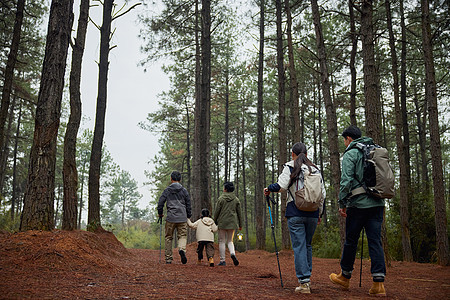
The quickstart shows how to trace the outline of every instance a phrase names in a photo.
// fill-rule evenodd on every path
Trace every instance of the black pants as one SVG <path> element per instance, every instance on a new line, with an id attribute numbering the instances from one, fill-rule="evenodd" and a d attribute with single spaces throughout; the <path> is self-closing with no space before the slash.
<path id="1" fill-rule="evenodd" d="M 383 218 L 384 207 L 380 206 L 381 207 L 375 207 L 363 209 L 355 208 L 347 208 L 346 229 L 346 238 L 340 264 L 345 278 L 350 278 L 355 260 L 359 237 L 362 230 L 364 227 L 367 236 L 369 251 L 369 255 L 371 259 L 371 271 L 374 281 L 384 281 L 386 271 L 383 248 L 381 238 L 381 230 Z"/>
<path id="2" fill-rule="evenodd" d="M 214 256 L 214 243 L 210 241 L 199 241 L 198 244 L 197 252 L 198 256 L 198 260 L 202 260 L 203 258 L 203 249 L 206 248 L 206 255 L 208 259 Z"/>

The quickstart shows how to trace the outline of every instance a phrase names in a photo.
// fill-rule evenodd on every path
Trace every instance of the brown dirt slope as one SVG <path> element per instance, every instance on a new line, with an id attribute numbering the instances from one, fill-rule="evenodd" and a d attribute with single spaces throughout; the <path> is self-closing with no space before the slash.
<path id="1" fill-rule="evenodd" d="M 359 287 L 359 260 L 355 265 L 355 274 L 349 291 L 344 291 L 332 285 L 328 278 L 329 273 L 339 271 L 339 263 L 337 259 L 313 259 L 312 295 L 300 295 L 293 293 L 297 283 L 294 272 L 292 251 L 281 251 L 279 255 L 284 288 L 281 285 L 275 254 L 262 251 L 253 250 L 237 254 L 240 264 L 237 268 L 227 256 L 227 267 L 196 265 L 196 243 L 188 245 L 187 254 L 188 262 L 185 266 L 180 263 L 178 253 L 174 250 L 174 261 L 172 265 L 163 264 L 164 249 L 162 252 L 161 263 L 159 250 L 125 249 L 113 234 L 107 232 L 93 233 L 82 231 L 67 232 L 63 231 L 46 232 L 30 231 L 14 234 L 0 233 L 0 299 L 7 299 L 201 299 L 295 299 L 299 298 L 320 299 L 370 299 L 367 292 L 371 285 L 369 261 L 363 260 L 362 287 Z M 427 264 L 395 262 L 388 270 L 386 282 L 387 299 L 450 299 L 450 268 Z M 214 258 L 218 261 L 218 251 Z"/>

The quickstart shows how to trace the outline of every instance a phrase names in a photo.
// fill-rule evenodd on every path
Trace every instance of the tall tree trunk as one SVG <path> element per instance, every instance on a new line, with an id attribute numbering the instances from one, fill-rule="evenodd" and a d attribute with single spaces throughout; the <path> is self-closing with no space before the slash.
<path id="1" fill-rule="evenodd" d="M 191 162 L 190 164 L 191 158 L 191 143 L 190 134 L 191 130 L 190 119 L 189 108 L 186 97 L 185 99 L 186 119 L 187 120 L 186 135 L 186 158 L 187 178 L 187 188 L 190 194 L 191 182 Z"/>
<path id="2" fill-rule="evenodd" d="M 100 55 L 99 68 L 98 91 L 95 126 L 90 160 L 89 179 L 89 195 L 88 218 L 88 230 L 94 230 L 101 228 L 100 209 L 100 174 L 102 150 L 104 133 L 106 109 L 107 97 L 107 88 L 109 61 L 110 43 L 112 15 L 112 8 L 115 0 L 105 0 L 103 6 L 103 22 L 100 31 Z"/>
<path id="3" fill-rule="evenodd" d="M 225 146 L 225 151 L 224 156 L 225 160 L 224 165 L 225 163 L 225 182 L 229 181 L 229 175 L 228 173 L 230 168 L 229 167 L 229 161 L 228 157 L 229 153 L 229 73 L 228 64 L 226 67 L 225 82 L 226 86 L 225 101 L 225 142 L 224 140 Z"/>
<path id="4" fill-rule="evenodd" d="M 287 20 L 287 28 L 286 30 L 288 46 L 289 71 L 290 83 L 290 95 L 292 110 L 291 116 L 293 125 L 292 139 L 292 143 L 295 143 L 299 141 L 301 137 L 300 121 L 299 104 L 299 100 L 298 83 L 296 75 L 295 62 L 294 57 L 292 37 L 292 29 L 291 31 L 292 23 L 292 19 L 289 0 L 285 0 L 285 8 Z"/>
<path id="5" fill-rule="evenodd" d="M 379 81 L 376 63 L 375 64 L 374 43 L 373 12 L 373 0 L 363 0 L 361 6 L 361 25 L 362 47 L 363 61 L 364 83 L 365 106 L 366 128 L 366 135 L 372 137 L 375 143 L 382 143 L 382 136 L 381 132 L 382 128 L 381 121 L 382 121 L 380 96 Z M 386 261 L 389 266 L 390 263 L 389 249 L 387 238 L 385 219 L 383 218 L 381 237 Z"/>
<path id="6" fill-rule="evenodd" d="M 245 132 L 246 131 L 242 130 L 242 153 L 241 157 L 242 161 L 242 181 L 243 203 L 244 212 L 243 210 L 244 217 L 245 235 L 245 241 L 246 249 L 250 249 L 249 231 L 248 212 L 247 190 L 246 183 L 246 176 L 245 153 Z M 242 108 L 242 113 L 241 128 L 245 129 L 245 113 L 244 104 Z"/>
<path id="7" fill-rule="evenodd" d="M 12 134 L 11 135 L 13 121 L 14 119 L 14 114 L 16 102 L 18 97 L 14 95 L 12 103 L 10 104 L 10 108 L 9 110 L 5 133 L 5 140 L 3 146 L 2 152 L 3 154 L 2 161 L 0 161 L 2 168 L 6 170 L 8 164 L 8 160 L 10 152 L 10 138 Z M 0 194 L 3 194 L 3 190 L 0 190 Z M 0 185 L 3 189 L 4 188 L 3 184 Z M 1 180 L 5 180 L 4 176 Z"/>
<path id="8" fill-rule="evenodd" d="M 22 103 L 20 100 L 19 107 L 19 112 L 17 118 L 17 125 L 16 129 L 14 145 L 13 160 L 13 174 L 12 185 L 11 206 L 11 219 L 14 220 L 16 215 L 17 190 L 17 158 L 18 146 L 20 131 L 21 122 L 22 114 Z"/>
<path id="9" fill-rule="evenodd" d="M 86 169 L 87 158 L 88 160 L 87 154 L 83 156 L 82 157 L 83 160 L 82 165 L 82 174 L 80 190 L 80 196 L 79 203 L 80 201 L 79 207 L 78 220 L 77 229 L 81 229 L 81 218 L 84 205 L 84 186 Z"/>
<path id="10" fill-rule="evenodd" d="M 199 0 L 195 0 L 195 49 L 196 53 L 195 58 L 195 98 L 194 121 L 193 151 L 192 164 L 192 174 L 190 190 L 192 210 L 193 215 L 195 216 L 200 214 L 202 208 L 199 200 L 201 196 L 201 187 L 199 182 L 201 174 L 200 166 L 202 157 L 201 158 L 200 145 L 200 122 L 202 113 L 201 108 L 202 93 L 201 90 L 201 66 L 202 56 L 200 44 L 200 37 L 202 29 L 199 27 L 200 23 Z M 195 232 L 192 230 L 189 235 L 189 241 L 195 241 Z"/>
<path id="11" fill-rule="evenodd" d="M 422 37 L 425 68 L 425 96 L 428 103 L 428 107 L 430 134 L 430 148 L 432 159 L 432 163 L 433 173 L 432 171 L 434 196 L 437 251 L 438 260 L 439 264 L 445 266 L 449 264 L 449 244 L 447 232 L 447 222 L 445 196 L 444 180 L 443 175 L 442 157 L 439 126 L 439 119 L 437 101 L 437 92 L 431 34 L 429 4 L 428 0 L 421 0 L 422 22 Z"/>
<path id="12" fill-rule="evenodd" d="M 241 130 L 239 126 L 237 126 L 236 131 L 236 151 L 235 149 L 236 157 L 236 165 L 234 181 L 235 181 L 235 192 L 239 199 L 240 197 L 240 172 L 240 130 Z"/>
<path id="13" fill-rule="evenodd" d="M 216 170 L 215 175 L 216 173 L 216 186 L 217 200 L 220 196 L 221 191 L 222 192 L 220 181 L 220 167 L 219 156 L 220 155 L 216 155 L 216 165 L 215 163 Z M 219 152 L 219 143 L 217 142 L 215 146 L 216 146 L 216 153 L 218 154 Z"/>
<path id="14" fill-rule="evenodd" d="M 357 74 L 355 65 L 357 50 L 357 42 L 358 40 L 356 31 L 355 18 L 353 6 L 353 0 L 348 0 L 349 11 L 350 21 L 350 34 L 352 45 L 350 56 L 351 85 L 350 96 L 350 120 L 351 124 L 357 126 L 356 111 L 356 94 Z"/>
<path id="15" fill-rule="evenodd" d="M 72 63 L 70 75 L 70 103 L 71 111 L 67 125 L 64 143 L 63 181 L 64 185 L 63 206 L 63 213 L 62 230 L 73 230 L 77 228 L 77 199 L 78 177 L 76 162 L 76 143 L 77 135 L 81 119 L 81 92 L 80 94 L 82 60 L 84 52 L 86 34 L 89 17 L 89 0 L 82 0 L 80 4 L 80 13 L 78 21 L 77 37 L 73 46 L 72 57 Z"/>
<path id="16" fill-rule="evenodd" d="M 200 110 L 198 128 L 195 129 L 199 136 L 198 140 L 199 144 L 199 163 L 200 167 L 196 182 L 200 197 L 200 209 L 204 207 L 211 209 L 211 202 L 210 169 L 209 171 L 210 161 L 209 155 L 210 149 L 209 139 L 210 133 L 210 120 L 211 98 L 211 0 L 202 0 L 202 8 L 201 12 L 202 18 L 201 53 L 201 94 L 200 107 L 196 108 Z M 200 214 L 200 211 L 194 213 Z"/>
<path id="17" fill-rule="evenodd" d="M 324 170 L 323 151 L 322 126 L 322 100 L 320 92 L 320 83 L 318 80 L 318 88 L 317 92 L 318 96 L 318 119 L 319 149 L 319 155 L 320 169 L 322 173 L 322 175 Z M 327 199 L 325 199 L 325 205 L 323 213 L 323 217 L 325 225 L 327 226 L 328 224 L 328 220 Z M 334 211 L 336 216 L 337 216 L 338 212 L 337 206 L 333 205 L 333 201 L 337 202 L 335 198 L 333 196 L 330 202 L 331 207 L 336 208 Z"/>
<path id="18" fill-rule="evenodd" d="M 363 0 L 361 8 L 361 25 L 362 47 L 363 61 L 364 83 L 365 106 L 366 128 L 366 135 L 372 137 L 376 144 L 381 142 L 381 124 L 380 101 L 379 96 L 377 74 L 374 51 L 374 43 L 373 24 L 372 20 L 373 16 L 373 0 Z"/>
<path id="19" fill-rule="evenodd" d="M 426 193 L 430 193 L 430 185 L 428 172 L 427 151 L 426 146 L 426 142 L 427 138 L 426 137 L 425 122 L 422 121 L 421 106 L 420 108 L 417 92 L 415 86 L 413 87 L 414 97 L 413 95 L 416 111 L 418 138 L 420 150 L 420 167 L 421 171 L 417 173 L 422 175 L 420 180 L 421 186 L 425 187 L 424 189 Z M 424 116 L 426 114 L 426 105 L 423 105 Z"/>
<path id="20" fill-rule="evenodd" d="M 387 235 L 386 218 L 386 211 L 384 208 L 383 215 L 383 220 L 381 228 L 381 237 L 386 266 L 390 267 L 391 265 L 391 257 L 389 253 L 389 243 Z M 382 97 L 381 92 L 378 94 L 380 101 L 380 105 L 382 120 L 382 137 L 381 135 L 380 140 L 382 139 L 384 145 L 388 145 L 387 143 L 386 134 L 386 127 L 385 125 L 386 123 L 384 111 L 384 102 Z M 377 75 L 377 81 L 379 87 L 380 85 L 379 77 Z M 387 146 L 385 147 L 388 148 Z"/>
<path id="21" fill-rule="evenodd" d="M 122 203 L 121 219 L 122 231 L 125 227 L 125 217 L 126 203 L 126 199 L 125 190 L 124 192 L 123 190 L 122 195 L 123 200 Z"/>
<path id="22" fill-rule="evenodd" d="M 22 28 L 24 8 L 25 6 L 25 0 L 18 0 L 17 2 L 15 22 L 13 31 L 13 35 L 4 73 L 4 77 L 2 95 L 0 113 L 0 150 L 4 149 L 5 139 L 6 141 L 5 130 L 6 121 L 9 110 L 12 87 L 14 76 L 14 70 L 19 47 Z M 1 167 L 0 172 L 0 191 L 3 191 L 4 178 L 5 178 L 6 165 L 0 164 Z M 3 162 L 6 155 L 3 151 L 0 151 L 0 162 Z"/>
<path id="23" fill-rule="evenodd" d="M 404 0 L 399 0 L 400 8 L 400 14 L 401 22 L 400 20 L 401 34 L 401 51 L 400 82 L 401 90 L 400 94 L 401 110 L 402 117 L 403 139 L 403 144 L 405 160 L 407 178 L 408 194 L 408 198 L 412 199 L 411 183 L 410 152 L 410 142 L 408 120 L 408 114 L 406 101 L 407 95 L 406 75 L 407 49 L 405 17 L 404 12 L 404 8 L 403 4 Z"/>
<path id="24" fill-rule="evenodd" d="M 265 249 L 265 238 L 264 211 L 265 199 L 263 193 L 264 187 L 265 167 L 264 163 L 265 151 L 264 139 L 263 132 L 264 134 L 263 111 L 263 74 L 264 52 L 264 14 L 265 0 L 260 0 L 260 23 L 259 52 L 258 75 L 257 108 L 257 138 L 256 169 L 257 177 L 256 175 L 255 197 L 256 203 L 255 201 L 256 239 L 256 245 L 257 249 Z"/>
<path id="25" fill-rule="evenodd" d="M 400 174 L 400 215 L 402 231 L 402 240 L 403 260 L 408 262 L 413 261 L 413 259 L 410 238 L 408 202 L 408 190 L 405 157 L 402 136 L 402 122 L 400 102 L 398 68 L 397 59 L 397 55 L 395 47 L 395 38 L 393 30 L 391 11 L 390 0 L 385 0 L 386 13 L 387 17 L 387 25 L 389 33 L 389 39 L 391 58 L 393 81 L 395 116 L 395 124 L 396 142 L 399 162 Z"/>
<path id="26" fill-rule="evenodd" d="M 323 96 L 326 108 L 327 129 L 328 135 L 330 157 L 330 161 L 332 184 L 332 190 L 333 192 L 331 198 L 338 199 L 340 184 L 340 164 L 338 143 L 337 120 L 336 111 L 332 101 L 331 95 L 327 61 L 326 52 L 322 30 L 320 19 L 319 8 L 316 0 L 311 0 L 311 5 L 316 36 L 316 40 L 318 55 L 320 63 L 321 84 Z M 343 218 L 339 218 L 341 243 L 341 247 L 343 246 L 345 239 L 345 226 Z M 336 204 L 335 210 L 339 209 Z"/>
<path id="27" fill-rule="evenodd" d="M 314 153 L 313 158 L 313 162 L 317 164 L 318 160 L 317 154 L 318 156 L 317 148 L 318 144 L 317 123 L 317 103 L 319 103 L 317 95 L 317 91 L 315 87 L 316 86 L 315 77 L 316 76 L 312 76 L 312 81 L 313 101 L 313 149 Z"/>
<path id="28" fill-rule="evenodd" d="M 60 207 L 61 193 L 61 187 L 59 183 L 57 189 L 58 192 L 56 196 L 56 208 L 54 216 L 54 220 L 55 228 L 57 225 L 57 221 L 59 216 L 58 214 Z"/>
<path id="29" fill-rule="evenodd" d="M 68 48 L 73 19 L 73 0 L 53 0 L 51 5 L 44 61 L 35 119 L 35 128 L 33 142 L 31 149 L 28 176 L 28 183 L 25 191 L 23 212 L 21 218 L 20 230 L 51 230 L 55 227 L 53 218 L 54 210 L 54 198 L 56 151 L 56 143 L 61 111 L 61 105 Z"/>
<path id="30" fill-rule="evenodd" d="M 282 18 L 282 0 L 276 0 L 276 14 L 277 22 L 276 20 L 277 32 L 277 59 L 278 81 L 278 128 L 279 144 L 278 170 L 280 174 L 286 161 L 287 159 L 287 147 L 286 117 L 285 90 L 285 83 L 284 60 L 283 41 Z M 281 193 L 281 221 L 282 243 L 282 249 L 290 249 L 290 241 L 289 230 L 285 216 L 286 208 L 286 192 Z"/>

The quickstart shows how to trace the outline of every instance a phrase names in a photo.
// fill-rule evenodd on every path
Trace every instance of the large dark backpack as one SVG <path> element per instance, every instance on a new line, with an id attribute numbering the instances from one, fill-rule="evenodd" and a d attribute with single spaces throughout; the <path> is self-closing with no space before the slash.
<path id="1" fill-rule="evenodd" d="M 353 196 L 366 193 L 377 198 L 384 198 L 391 199 L 395 194 L 394 186 L 395 182 L 393 171 L 389 163 L 388 153 L 387 149 L 377 145 L 368 145 L 361 143 L 356 143 L 355 148 L 359 149 L 363 154 L 363 178 L 362 182 L 357 179 L 362 186 L 351 191 L 352 195 Z"/>

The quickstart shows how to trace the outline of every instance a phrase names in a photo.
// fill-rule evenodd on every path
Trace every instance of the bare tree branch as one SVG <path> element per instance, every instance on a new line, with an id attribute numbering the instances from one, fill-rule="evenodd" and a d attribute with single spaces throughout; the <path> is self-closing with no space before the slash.
<path id="1" fill-rule="evenodd" d="M 137 3 L 135 4 L 129 8 L 129 9 L 122 13 L 113 17 L 112 20 L 113 21 L 120 17 L 124 15 L 139 5 L 143 4 L 141 3 Z"/>

